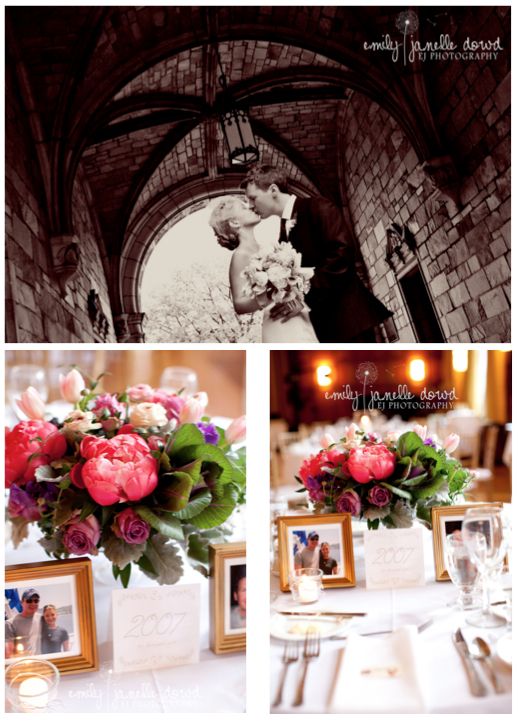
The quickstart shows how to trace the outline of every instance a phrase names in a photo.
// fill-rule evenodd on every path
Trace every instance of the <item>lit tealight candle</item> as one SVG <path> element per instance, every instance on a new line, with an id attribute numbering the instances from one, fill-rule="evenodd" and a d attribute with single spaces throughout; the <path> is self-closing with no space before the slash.
<path id="1" fill-rule="evenodd" d="M 365 433 L 369 433 L 372 429 L 372 424 L 371 420 L 368 415 L 363 415 L 360 420 L 360 425 L 362 429 Z"/>
<path id="2" fill-rule="evenodd" d="M 48 693 L 49 687 L 47 681 L 43 678 L 35 676 L 27 678 L 21 682 L 18 691 L 20 705 L 26 708 L 35 708 L 42 709 L 46 707 L 49 699 Z"/>
<path id="3" fill-rule="evenodd" d="M 317 601 L 319 596 L 319 579 L 303 575 L 300 578 L 298 585 L 298 591 L 299 601 L 302 603 L 309 603 Z"/>

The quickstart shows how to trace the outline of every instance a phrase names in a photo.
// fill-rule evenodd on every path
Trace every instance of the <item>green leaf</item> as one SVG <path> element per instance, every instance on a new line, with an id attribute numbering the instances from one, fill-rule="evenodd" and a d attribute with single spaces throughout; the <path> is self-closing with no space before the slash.
<path id="1" fill-rule="evenodd" d="M 212 498 L 211 493 L 207 488 L 196 494 L 196 496 L 190 500 L 188 504 L 181 510 L 174 512 L 173 515 L 181 520 L 188 520 L 201 513 L 204 509 L 210 505 Z"/>
<path id="2" fill-rule="evenodd" d="M 129 563 L 120 571 L 120 579 L 124 588 L 128 587 L 131 574 L 131 569 L 132 565 L 133 564 Z"/>
<path id="3" fill-rule="evenodd" d="M 419 485 L 428 478 L 428 473 L 424 472 L 412 478 L 408 478 L 401 481 L 401 485 L 407 487 L 414 487 Z"/>
<path id="4" fill-rule="evenodd" d="M 412 500 L 412 495 L 411 493 L 400 488 L 383 481 L 378 484 L 386 488 L 399 497 L 404 498 L 408 500 Z"/>
<path id="5" fill-rule="evenodd" d="M 213 528 L 222 524 L 232 513 L 236 506 L 238 495 L 238 490 L 231 485 L 227 485 L 224 489 L 223 497 L 213 499 L 210 505 L 205 508 L 200 514 L 191 518 L 190 522 L 197 527 L 206 529 Z"/>
<path id="6" fill-rule="evenodd" d="M 136 513 L 152 527 L 162 535 L 175 540 L 182 541 L 185 539 L 182 531 L 182 526 L 179 520 L 170 516 L 169 518 L 160 517 L 152 512 L 150 509 L 144 506 L 136 506 L 134 509 Z"/>
<path id="7" fill-rule="evenodd" d="M 397 449 L 401 457 L 410 456 L 423 447 L 423 442 L 419 436 L 412 430 L 401 435 L 398 440 Z"/>
<path id="8" fill-rule="evenodd" d="M 181 510 L 187 506 L 191 491 L 194 485 L 194 481 L 190 475 L 181 471 L 176 471 L 162 476 L 160 480 L 160 488 L 157 490 L 156 495 L 159 508 L 172 512 Z"/>
<path id="9" fill-rule="evenodd" d="M 169 456 L 173 461 L 186 447 L 193 446 L 197 446 L 204 443 L 204 435 L 195 424 L 187 423 L 181 425 L 176 432 L 173 433 L 168 443 L 167 450 Z"/>
<path id="10" fill-rule="evenodd" d="M 129 544 L 122 539 L 115 536 L 110 530 L 106 530 L 103 534 L 102 544 L 105 556 L 112 562 L 113 566 L 123 570 L 128 565 L 139 560 L 146 549 L 146 543 L 138 544 Z"/>
<path id="11" fill-rule="evenodd" d="M 85 519 L 89 516 L 92 515 L 97 508 L 97 504 L 92 501 L 86 501 L 82 509 L 79 518 L 80 522 Z"/>
<path id="12" fill-rule="evenodd" d="M 192 534 L 188 536 L 187 553 L 190 558 L 205 564 L 209 562 L 209 539 L 205 539 L 199 534 Z"/>
<path id="13" fill-rule="evenodd" d="M 157 533 L 150 537 L 147 544 L 146 552 L 140 560 L 139 565 L 144 573 L 160 584 L 174 584 L 180 579 L 183 573 L 183 563 L 181 558 L 178 553 L 178 549 L 163 535 Z"/>
<path id="14" fill-rule="evenodd" d="M 413 497 L 417 499 L 425 499 L 433 497 L 443 486 L 447 485 L 447 475 L 439 473 L 433 479 L 430 483 L 417 489 L 413 490 Z"/>

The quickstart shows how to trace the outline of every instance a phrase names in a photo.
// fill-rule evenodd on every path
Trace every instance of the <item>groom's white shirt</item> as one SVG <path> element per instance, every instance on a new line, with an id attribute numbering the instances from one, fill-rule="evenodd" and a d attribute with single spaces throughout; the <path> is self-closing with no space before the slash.
<path id="1" fill-rule="evenodd" d="M 294 205 L 297 198 L 297 195 L 290 195 L 282 214 L 281 218 L 283 219 L 290 220 L 292 217 Z M 289 232 L 287 228 L 287 235 Z"/>

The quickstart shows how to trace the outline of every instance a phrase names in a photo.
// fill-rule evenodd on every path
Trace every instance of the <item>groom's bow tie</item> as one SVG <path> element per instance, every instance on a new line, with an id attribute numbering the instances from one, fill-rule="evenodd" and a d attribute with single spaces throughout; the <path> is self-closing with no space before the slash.
<path id="1" fill-rule="evenodd" d="M 286 228 L 287 219 L 285 218 L 281 218 L 280 224 L 280 228 L 279 241 L 280 243 L 287 242 L 288 242 L 288 238 Z"/>

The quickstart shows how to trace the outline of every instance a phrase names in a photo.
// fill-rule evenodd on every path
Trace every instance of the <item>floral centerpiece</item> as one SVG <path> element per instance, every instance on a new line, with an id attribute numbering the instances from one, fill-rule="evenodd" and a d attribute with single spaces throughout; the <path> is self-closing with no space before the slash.
<path id="1" fill-rule="evenodd" d="M 307 492 L 317 511 L 326 506 L 339 513 L 349 513 L 354 517 L 366 519 L 369 528 L 376 529 L 380 523 L 389 528 L 411 526 L 415 516 L 426 523 L 430 523 L 430 510 L 432 506 L 453 504 L 467 487 L 471 479 L 471 473 L 462 467 L 461 463 L 450 456 L 459 443 L 459 436 L 451 433 L 442 445 L 437 439 L 427 436 L 426 427 L 417 425 L 414 430 L 401 435 L 391 434 L 382 439 L 375 434 L 365 432 L 353 424 L 346 429 L 344 438 L 334 444 L 328 435 L 323 440 L 324 448 L 303 461 L 297 479 L 303 486 L 301 492 Z"/>
<path id="2" fill-rule="evenodd" d="M 277 241 L 267 253 L 260 253 L 253 256 L 242 274 L 244 281 L 244 294 L 250 297 L 255 297 L 266 292 L 268 297 L 274 302 L 285 302 L 295 299 L 303 301 L 304 297 L 310 288 L 310 281 L 314 273 L 314 269 L 301 267 L 301 256 L 288 241 L 283 243 Z"/>
<path id="3" fill-rule="evenodd" d="M 61 395 L 75 406 L 62 422 L 45 419 L 45 405 L 35 389 L 29 387 L 17 403 L 27 417 L 6 434 L 5 459 L 6 484 L 9 489 L 8 516 L 13 525 L 13 541 L 16 545 L 28 535 L 28 525 L 35 522 L 44 534 L 40 541 L 48 555 L 58 558 L 102 552 L 112 562 L 114 575 L 127 587 L 133 562 L 158 583 L 175 583 L 182 575 L 182 561 L 177 544 L 184 545 L 189 560 L 202 571 L 208 564 L 208 543 L 222 541 L 228 530 L 222 525 L 245 498 L 245 418 L 237 419 L 225 430 L 214 425 L 205 413 L 208 400 L 206 392 L 197 394 L 171 393 L 142 384 L 117 394 L 97 393 L 98 379 L 87 384 L 77 369 L 60 377 Z"/>

